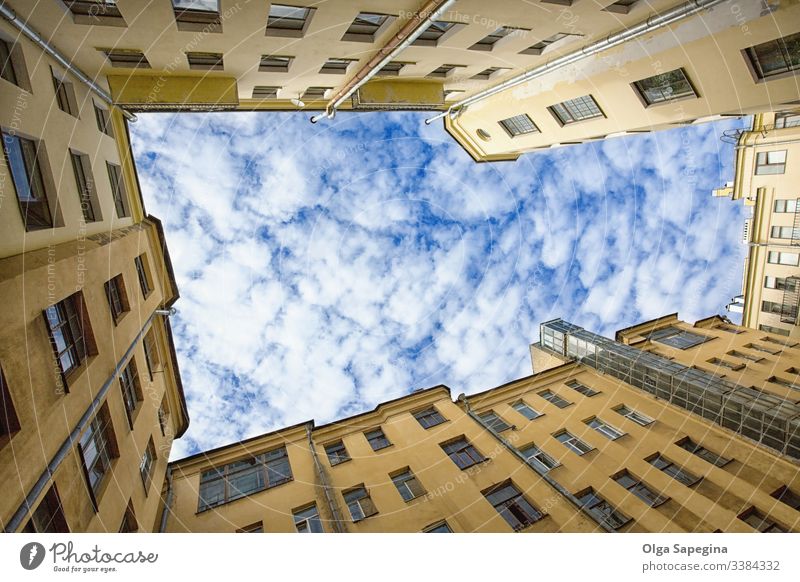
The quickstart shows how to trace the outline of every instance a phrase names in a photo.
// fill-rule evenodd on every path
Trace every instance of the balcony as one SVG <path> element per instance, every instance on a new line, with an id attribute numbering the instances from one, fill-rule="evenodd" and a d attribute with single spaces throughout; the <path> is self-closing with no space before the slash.
<path id="1" fill-rule="evenodd" d="M 796 325 L 800 303 L 800 276 L 786 277 L 782 302 L 781 317 L 781 322 Z"/>

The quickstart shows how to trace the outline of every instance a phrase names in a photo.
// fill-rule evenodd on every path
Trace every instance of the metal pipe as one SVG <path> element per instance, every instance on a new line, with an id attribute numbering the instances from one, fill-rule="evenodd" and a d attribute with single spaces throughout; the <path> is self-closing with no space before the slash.
<path id="1" fill-rule="evenodd" d="M 99 409 L 104 399 L 123 367 L 133 352 L 136 346 L 143 336 L 159 310 L 155 310 L 147 320 L 122 357 L 118 362 L 113 372 L 103 385 L 72 431 L 62 444 L 14 514 L 9 521 L 5 524 L 4 531 L 10 533 L 17 531 L 25 517 L 33 510 L 33 505 L 48 484 L 53 478 L 59 466 L 72 450 L 74 443 L 78 442 L 81 434 Z"/>
<path id="2" fill-rule="evenodd" d="M 417 12 L 408 23 L 361 68 L 352 79 L 347 82 L 331 99 L 323 113 L 311 117 L 310 122 L 315 123 L 324 118 L 333 118 L 338 107 L 381 70 L 387 64 L 418 38 L 430 25 L 436 19 L 457 0 L 429 0 L 424 7 Z"/>
<path id="3" fill-rule="evenodd" d="M 470 406 L 463 394 L 457 399 L 463 405 L 465 410 L 468 415 L 491 434 L 507 449 L 544 480 L 560 494 L 579 509 L 584 514 L 599 525 L 607 532 L 612 533 L 616 533 L 616 531 L 603 521 L 599 519 L 583 506 L 575 496 L 546 473 L 542 471 L 527 460 L 523 454 L 509 443 L 496 431 L 471 410 Z"/>
<path id="4" fill-rule="evenodd" d="M 698 12 L 712 7 L 727 0 L 691 0 L 684 4 L 657 15 L 652 16 L 632 27 L 611 35 L 575 51 L 568 53 L 549 62 L 505 81 L 499 84 L 453 104 L 444 112 L 425 120 L 425 124 L 429 124 L 448 115 L 454 110 L 460 110 L 470 105 L 545 74 L 565 67 L 595 54 L 674 23 Z"/>
<path id="5" fill-rule="evenodd" d="M 64 56 L 54 48 L 34 29 L 18 17 L 15 11 L 7 5 L 4 0 L 0 0 L 0 13 L 23 34 L 53 58 L 63 67 L 104 101 L 111 106 L 118 108 L 129 121 L 135 122 L 137 119 L 135 115 L 128 112 L 116 104 L 110 94 L 108 93 L 86 74 L 75 66 Z"/>
<path id="6" fill-rule="evenodd" d="M 322 486 L 328 507 L 333 518 L 333 522 L 336 533 L 347 533 L 344 527 L 335 501 L 331 495 L 330 488 L 324 473 L 324 470 L 319 460 L 312 437 L 312 424 L 310 421 L 306 426 L 307 439 L 314 463 L 315 470 Z"/>

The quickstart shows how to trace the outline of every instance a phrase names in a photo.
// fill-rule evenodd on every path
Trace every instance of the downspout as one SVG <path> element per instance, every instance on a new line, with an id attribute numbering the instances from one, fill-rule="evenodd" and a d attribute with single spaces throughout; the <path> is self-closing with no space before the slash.
<path id="1" fill-rule="evenodd" d="M 392 60 L 419 37 L 430 25 L 436 19 L 453 4 L 456 0 L 429 0 L 403 27 L 392 39 L 388 42 L 358 71 L 354 77 L 345 84 L 328 103 L 324 112 L 310 118 L 310 122 L 315 123 L 324 118 L 332 119 L 335 115 L 337 109 L 363 85 L 378 73 L 386 64 Z"/>
<path id="2" fill-rule="evenodd" d="M 111 95 L 86 74 L 75 66 L 64 56 L 49 44 L 38 32 L 17 16 L 16 12 L 7 5 L 5 1 L 0 0 L 0 13 L 25 36 L 59 63 L 65 69 L 109 105 L 118 108 L 127 119 L 133 122 L 137 120 L 136 116 L 116 105 Z"/>
<path id="3" fill-rule="evenodd" d="M 503 437 L 471 410 L 469 403 L 463 394 L 458 397 L 457 402 L 463 405 L 466 412 L 470 417 L 486 430 L 508 450 L 524 463 L 523 464 L 532 470 L 585 515 L 595 522 L 607 532 L 612 533 L 616 533 L 616 531 L 603 521 L 594 516 L 589 510 L 585 508 L 575 496 L 546 473 L 541 471 L 539 468 L 528 462 L 524 455 L 507 441 Z"/>
<path id="4" fill-rule="evenodd" d="M 319 460 L 312 437 L 311 422 L 306 427 L 308 442 L 314 463 L 315 471 L 323 489 L 327 504 L 333 518 L 333 524 L 336 533 L 347 533 L 346 529 L 343 524 L 338 508 L 332 494 L 322 466 Z"/>
<path id="5" fill-rule="evenodd" d="M 171 511 L 173 493 L 172 488 L 172 466 L 168 463 L 166 474 L 167 493 L 165 500 L 165 505 L 161 517 L 159 532 L 163 534 L 166 530 L 168 515 Z"/>
<path id="6" fill-rule="evenodd" d="M 573 64 L 595 54 L 606 50 L 672 24 L 727 0 L 690 0 L 690 1 L 660 14 L 652 16 L 646 20 L 632 27 L 557 58 L 552 61 L 523 73 L 506 81 L 453 104 L 445 111 L 425 120 L 426 125 L 449 114 L 453 118 L 466 107 L 511 88 L 554 71 Z"/>
<path id="7" fill-rule="evenodd" d="M 156 315 L 168 316 L 174 313 L 174 309 L 156 309 L 147 320 L 122 357 L 118 362 L 113 372 L 103 385 L 70 434 L 62 444 L 14 514 L 5 526 L 4 531 L 10 533 L 17 531 L 25 518 L 32 509 L 35 502 L 52 479 L 60 465 L 73 449 L 74 444 L 78 442 L 81 434 L 99 409 L 109 390 L 141 339 L 144 335 L 146 330 Z"/>

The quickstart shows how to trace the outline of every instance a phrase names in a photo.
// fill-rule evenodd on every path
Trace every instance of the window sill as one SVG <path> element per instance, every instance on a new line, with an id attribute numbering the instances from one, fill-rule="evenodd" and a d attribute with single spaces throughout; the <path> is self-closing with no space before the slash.
<path id="1" fill-rule="evenodd" d="M 115 327 L 119 326 L 119 325 L 126 317 L 130 312 L 130 310 L 127 310 L 122 312 L 115 318 L 112 312 L 112 318 Z"/>
<path id="2" fill-rule="evenodd" d="M 329 463 L 331 467 L 336 467 L 349 462 L 352 461 L 352 458 L 348 458 L 335 462 L 335 463 L 329 460 Z"/>
<path id="3" fill-rule="evenodd" d="M 378 449 L 373 448 L 372 450 L 377 453 L 390 448 L 394 447 L 394 445 L 393 443 L 389 443 L 389 444 L 382 447 L 376 448 Z"/>

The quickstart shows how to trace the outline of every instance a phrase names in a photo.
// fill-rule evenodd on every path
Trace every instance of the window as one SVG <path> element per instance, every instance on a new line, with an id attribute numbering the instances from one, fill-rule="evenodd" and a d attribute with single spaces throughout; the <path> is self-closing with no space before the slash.
<path id="1" fill-rule="evenodd" d="M 527 446 L 520 449 L 520 453 L 525 456 L 527 463 L 537 468 L 542 474 L 560 465 L 557 461 L 545 453 L 539 448 L 533 444 Z"/>
<path id="2" fill-rule="evenodd" d="M 423 529 L 423 533 L 453 533 L 452 530 L 446 521 L 442 520 Z"/>
<path id="3" fill-rule="evenodd" d="M 502 432 L 512 427 L 509 425 L 493 411 L 489 411 L 478 415 L 481 420 L 496 432 Z"/>
<path id="4" fill-rule="evenodd" d="M 118 530 L 119 533 L 133 533 L 138 531 L 138 522 L 136 518 L 132 501 L 133 500 L 129 500 L 121 522 L 121 524 Z"/>
<path id="5" fill-rule="evenodd" d="M 353 522 L 357 522 L 378 513 L 377 509 L 371 499 L 366 489 L 363 484 L 343 493 L 344 500 L 348 507 Z"/>
<path id="6" fill-rule="evenodd" d="M 800 391 L 800 381 L 792 381 L 776 376 L 771 376 L 768 380 L 768 382 L 784 387 Z"/>
<path id="7" fill-rule="evenodd" d="M 603 10 L 614 13 L 626 14 L 630 12 L 633 7 L 639 0 L 617 0 L 617 1 L 605 7 Z"/>
<path id="8" fill-rule="evenodd" d="M 779 199 L 774 201 L 774 213 L 796 213 L 798 209 L 798 200 Z"/>
<path id="9" fill-rule="evenodd" d="M 753 506 L 738 516 L 738 518 L 745 522 L 759 532 L 764 533 L 784 533 L 788 531 L 776 523 Z"/>
<path id="10" fill-rule="evenodd" d="M 794 492 L 787 486 L 783 486 L 771 494 L 772 497 L 796 510 L 800 511 L 800 494 Z"/>
<path id="11" fill-rule="evenodd" d="M 483 492 L 484 496 L 515 531 L 521 530 L 543 518 L 544 514 L 537 509 L 529 502 L 512 482 L 506 481 Z"/>
<path id="12" fill-rule="evenodd" d="M 562 125 L 565 125 L 584 120 L 596 118 L 605 116 L 602 112 L 594 99 L 591 95 L 586 95 L 559 103 L 548 108 L 551 112 Z"/>
<path id="13" fill-rule="evenodd" d="M 70 156 L 75 176 L 80 205 L 84 221 L 89 222 L 93 222 L 99 219 L 99 205 L 96 200 L 96 195 L 89 157 L 83 154 L 70 149 Z"/>
<path id="14" fill-rule="evenodd" d="M 488 80 L 494 76 L 497 73 L 502 70 L 507 70 L 499 67 L 491 67 L 486 69 L 474 75 L 470 78 L 480 80 Z"/>
<path id="15" fill-rule="evenodd" d="M 765 359 L 760 356 L 750 354 L 737 350 L 730 350 L 727 354 L 737 358 L 751 361 L 756 362 L 760 362 Z"/>
<path id="16" fill-rule="evenodd" d="M 784 306 L 781 302 L 766 301 L 762 301 L 762 312 L 788 317 L 792 319 L 796 318 L 797 312 L 797 307 L 789 305 Z"/>
<path id="17" fill-rule="evenodd" d="M 494 47 L 496 43 L 518 29 L 507 27 L 501 27 L 468 48 L 472 50 L 491 51 Z"/>
<path id="18" fill-rule="evenodd" d="M 512 406 L 513 408 L 528 420 L 533 420 L 542 415 L 536 411 L 532 408 L 526 403 L 521 400 L 516 402 Z"/>
<path id="19" fill-rule="evenodd" d="M 253 523 L 237 530 L 236 533 L 264 533 L 263 521 L 260 521 Z"/>
<path id="20" fill-rule="evenodd" d="M 143 341 L 143 347 L 150 380 L 152 381 L 153 379 L 154 372 L 158 370 L 161 364 L 161 361 L 159 349 L 155 335 L 155 330 L 152 326 L 145 335 Z"/>
<path id="21" fill-rule="evenodd" d="M 730 460 L 714 453 L 692 441 L 688 436 L 676 443 L 677 446 L 695 455 L 716 466 L 721 467 L 730 462 Z"/>
<path id="22" fill-rule="evenodd" d="M 66 376 L 80 367 L 83 362 L 90 356 L 96 355 L 96 350 L 89 320 L 82 294 L 79 292 L 45 309 L 44 314 L 49 334 L 62 375 Z"/>
<path id="23" fill-rule="evenodd" d="M 452 30 L 456 23 L 441 21 L 432 21 L 430 24 L 412 44 L 413 45 L 432 46 L 436 46 L 437 44 L 448 31 Z"/>
<path id="24" fill-rule="evenodd" d="M 591 428 L 592 428 L 605 437 L 611 440 L 615 440 L 625 435 L 623 432 L 604 422 L 596 417 L 594 417 L 584 422 Z"/>
<path id="25" fill-rule="evenodd" d="M 373 42 L 376 34 L 384 25 L 389 19 L 388 15 L 364 12 L 360 12 L 350 25 L 342 38 L 345 41 L 368 42 Z"/>
<path id="26" fill-rule="evenodd" d="M 116 4 L 116 0 L 63 0 L 67 7 L 72 12 L 74 22 L 80 24 L 112 24 L 114 20 L 122 20 L 122 16 Z"/>
<path id="27" fill-rule="evenodd" d="M 701 344 L 714 338 L 691 332 L 673 326 L 669 326 L 652 332 L 648 335 L 648 339 L 666 345 L 683 350 L 691 348 Z"/>
<path id="28" fill-rule="evenodd" d="M 315 503 L 303 508 L 293 510 L 294 521 L 296 529 L 298 533 L 322 533 L 324 532 L 319 514 Z"/>
<path id="29" fill-rule="evenodd" d="M 132 358 L 120 374 L 119 380 L 127 417 L 130 428 L 133 429 L 133 422 L 136 410 L 139 402 L 143 401 L 143 396 L 136 366 L 135 360 Z"/>
<path id="30" fill-rule="evenodd" d="M 522 114 L 499 121 L 499 123 L 503 128 L 512 138 L 520 135 L 539 132 L 538 128 L 527 114 Z"/>
<path id="31" fill-rule="evenodd" d="M 0 437 L 0 444 L 4 444 L 7 439 L 21 428 L 13 403 L 8 385 L 7 385 L 2 368 L 0 368 L 0 408 Z"/>
<path id="32" fill-rule="evenodd" d="M 411 470 L 407 468 L 392 476 L 391 475 L 392 480 L 403 499 L 407 502 L 412 500 L 425 494 L 425 490 Z"/>
<path id="33" fill-rule="evenodd" d="M 773 355 L 780 353 L 781 350 L 778 350 L 752 343 L 750 343 L 743 346 L 743 347 L 754 350 L 766 353 Z"/>
<path id="34" fill-rule="evenodd" d="M 111 186 L 112 195 L 115 205 L 118 218 L 122 218 L 130 216 L 124 181 L 122 178 L 121 169 L 118 165 L 106 162 L 109 179 Z"/>
<path id="35" fill-rule="evenodd" d="M 308 87 L 302 95 L 303 99 L 312 100 L 320 100 L 325 99 L 326 93 L 332 88 L 328 87 L 312 86 L 313 87 Z"/>
<path id="36" fill-rule="evenodd" d="M 772 226 L 771 229 L 771 237 L 781 239 L 800 239 L 800 229 L 793 228 L 789 226 Z"/>
<path id="37" fill-rule="evenodd" d="M 156 458 L 156 452 L 152 437 L 148 440 L 148 444 L 140 463 L 139 470 L 143 485 L 144 485 L 145 493 L 147 493 L 151 485 L 153 468 Z"/>
<path id="38" fill-rule="evenodd" d="M 337 441 L 337 442 L 325 445 L 325 450 L 328 457 L 329 461 L 332 466 L 337 465 L 346 461 L 351 460 L 342 441 Z"/>
<path id="39" fill-rule="evenodd" d="M 774 126 L 776 129 L 780 129 L 800 126 L 800 113 L 789 111 L 784 111 L 775 113 L 775 119 Z"/>
<path id="40" fill-rule="evenodd" d="M 581 35 L 560 32 L 552 35 L 538 42 L 521 52 L 520 54 L 536 55 L 540 55 L 552 45 L 566 38 L 573 38 Z"/>
<path id="41" fill-rule="evenodd" d="M 107 403 L 104 403 L 81 437 L 79 443 L 79 450 L 86 478 L 88 482 L 93 503 L 96 510 L 99 496 L 106 477 L 110 471 L 112 459 L 117 458 L 119 454 Z"/>
<path id="42" fill-rule="evenodd" d="M 573 403 L 567 401 L 549 390 L 545 390 L 537 394 L 549 402 L 560 408 L 565 408 Z"/>
<path id="43" fill-rule="evenodd" d="M 166 394 L 165 394 L 159 406 L 158 411 L 158 418 L 160 429 L 162 436 L 166 436 L 167 429 L 168 425 L 169 413 L 169 408 Z"/>
<path id="44" fill-rule="evenodd" d="M 391 61 L 385 65 L 378 71 L 377 76 L 398 76 L 402 69 L 407 63 L 395 61 Z"/>
<path id="45" fill-rule="evenodd" d="M 718 329 L 726 332 L 736 334 L 743 333 L 746 331 L 743 329 L 741 329 L 733 325 L 725 323 L 722 323 L 715 326 L 714 325 L 714 329 Z"/>
<path id="46" fill-rule="evenodd" d="M 143 52 L 135 50 L 108 49 L 103 51 L 111 64 L 112 67 L 119 68 L 151 68 L 149 63 Z"/>
<path id="47" fill-rule="evenodd" d="M 682 67 L 674 70 L 637 81 L 633 85 L 642 99 L 647 105 L 651 105 L 668 102 L 679 99 L 689 97 L 698 97 Z"/>
<path id="48" fill-rule="evenodd" d="M 142 254 L 134 258 L 134 262 L 141 291 L 144 298 L 148 297 L 152 291 L 151 280 L 149 273 L 148 265 L 146 255 Z"/>
<path id="49" fill-rule="evenodd" d="M 759 324 L 759 330 L 770 333 L 783 336 L 789 336 L 789 331 L 788 329 L 776 327 L 764 324 Z M 776 340 L 769 338 L 762 338 L 764 339 L 761 341 L 776 342 Z"/>
<path id="50" fill-rule="evenodd" d="M 109 111 L 99 106 L 95 102 L 94 106 L 95 116 L 98 130 L 113 138 L 114 137 L 112 124 L 110 118 Z"/>
<path id="51" fill-rule="evenodd" d="M 276 99 L 278 90 L 280 90 L 280 87 L 268 86 L 256 86 L 253 88 L 252 99 Z"/>
<path id="52" fill-rule="evenodd" d="M 796 70 L 800 67 L 800 32 L 789 36 L 780 38 L 748 48 L 744 51 L 750 62 L 756 77 L 760 79 L 766 79 L 770 77 Z"/>
<path id="53" fill-rule="evenodd" d="M 2 39 L 0 39 L 0 78 L 1 78 L 15 85 L 19 85 L 16 72 L 12 58 L 13 49 L 13 45 Z"/>
<path id="54" fill-rule="evenodd" d="M 799 344 L 791 342 L 782 340 L 766 336 L 762 338 L 762 342 L 763 341 L 779 345 L 790 348 L 796 347 Z M 788 335 L 788 333 L 784 334 L 782 333 L 779 335 Z M 763 330 L 766 331 L 768 330 Z"/>
<path id="55" fill-rule="evenodd" d="M 746 364 L 731 362 L 720 358 L 714 357 L 707 360 L 707 363 L 718 367 L 724 367 L 729 369 L 733 371 L 739 371 L 745 368 Z"/>
<path id="56" fill-rule="evenodd" d="M 285 447 L 281 447 L 254 457 L 233 462 L 221 467 L 203 472 L 200 481 L 199 503 L 198 511 L 202 511 L 282 484 L 291 481 L 293 477 L 287 453 Z"/>
<path id="57" fill-rule="evenodd" d="M 309 26 L 314 10 L 309 8 L 275 4 L 270 5 L 266 30 L 266 36 L 292 37 L 297 38 L 302 37 Z"/>
<path id="58" fill-rule="evenodd" d="M 782 174 L 785 172 L 786 158 L 787 150 L 779 150 L 768 152 L 758 152 L 756 156 L 756 164 L 755 175 Z"/>
<path id="59" fill-rule="evenodd" d="M 563 431 L 553 436 L 569 449 L 579 455 L 583 455 L 593 450 L 593 447 L 585 443 L 574 436 L 567 431 Z"/>
<path id="60" fill-rule="evenodd" d="M 657 506 L 666 502 L 668 498 L 656 493 L 639 480 L 631 475 L 626 469 L 614 476 L 613 478 L 618 484 L 636 496 L 649 505 L 653 507 Z"/>
<path id="61" fill-rule="evenodd" d="M 428 77 L 439 78 L 445 78 L 451 75 L 459 65 L 454 65 L 446 64 L 439 67 L 427 75 Z"/>
<path id="62" fill-rule="evenodd" d="M 769 276 L 765 276 L 764 283 L 765 288 L 781 290 L 788 290 L 792 292 L 796 291 L 797 289 L 796 279 L 792 277 L 788 278 Z"/>
<path id="63" fill-rule="evenodd" d="M 413 413 L 413 415 L 423 428 L 427 429 L 445 422 L 445 419 L 433 406 L 424 410 Z"/>
<path id="64" fill-rule="evenodd" d="M 47 492 L 38 506 L 31 516 L 23 531 L 29 533 L 69 533 L 69 528 L 63 512 L 63 508 L 55 484 L 53 484 Z"/>
<path id="65" fill-rule="evenodd" d="M 601 393 L 596 391 L 589 387 L 581 383 L 574 380 L 569 380 L 571 381 L 566 382 L 566 385 L 585 396 L 591 397 Z"/>
<path id="66" fill-rule="evenodd" d="M 367 440 L 374 451 L 377 451 L 390 446 L 392 444 L 384 434 L 381 428 L 377 428 L 364 433 Z"/>
<path id="67" fill-rule="evenodd" d="M 55 92 L 56 102 L 59 108 L 63 111 L 75 117 L 79 117 L 78 112 L 79 111 L 75 95 L 74 88 L 72 83 L 63 79 L 62 77 L 58 76 L 53 71 L 52 78 Z"/>
<path id="68" fill-rule="evenodd" d="M 576 494 L 576 496 L 581 504 L 586 510 L 608 526 L 616 530 L 628 523 L 631 519 L 620 512 L 596 493 L 593 488 L 589 488 Z"/>
<path id="69" fill-rule="evenodd" d="M 463 470 L 487 460 L 475 447 L 474 448 L 464 436 L 457 439 L 440 445 L 445 452 L 458 467 Z"/>
<path id="70" fill-rule="evenodd" d="M 49 228 L 53 227 L 53 222 L 42 172 L 42 162 L 40 158 L 39 143 L 16 135 L 10 135 L 4 131 L 2 135 L 6 161 L 10 170 L 24 224 L 27 231 Z"/>
<path id="71" fill-rule="evenodd" d="M 199 31 L 213 33 L 222 32 L 221 25 L 218 0 L 172 0 L 173 8 L 176 21 L 177 29 L 181 31 Z"/>
<path id="72" fill-rule="evenodd" d="M 775 251 L 769 251 L 767 259 L 768 263 L 792 266 L 797 266 L 800 262 L 800 254 L 794 253 Z"/>
<path id="73" fill-rule="evenodd" d="M 186 55 L 190 70 L 224 70 L 223 54 L 219 53 L 197 52 L 187 52 Z"/>
<path id="74" fill-rule="evenodd" d="M 686 486 L 692 486 L 702 479 L 693 475 L 680 467 L 659 453 L 646 460 L 650 463 L 650 464 Z"/>
<path id="75" fill-rule="evenodd" d="M 352 62 L 354 62 L 348 59 L 328 58 L 319 72 L 322 74 L 339 74 L 344 75 Z"/>

